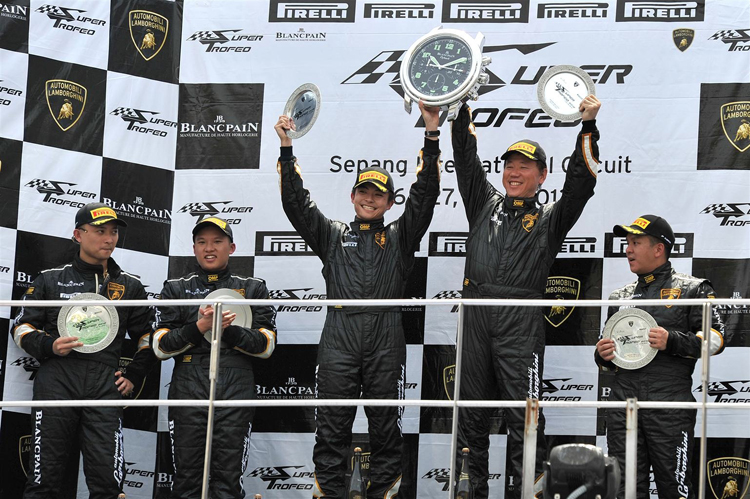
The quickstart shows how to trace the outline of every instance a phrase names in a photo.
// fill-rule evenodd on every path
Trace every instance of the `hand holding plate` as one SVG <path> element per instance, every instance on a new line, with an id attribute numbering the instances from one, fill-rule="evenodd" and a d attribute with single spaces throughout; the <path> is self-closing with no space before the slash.
<path id="1" fill-rule="evenodd" d="M 662 351 L 666 349 L 669 334 L 667 330 L 661 327 L 650 328 L 648 337 L 649 339 L 649 344 L 651 347 Z"/>
<path id="2" fill-rule="evenodd" d="M 75 348 L 82 347 L 84 343 L 77 341 L 80 339 L 77 337 L 58 337 L 53 343 L 52 349 L 54 354 L 60 356 L 66 356 Z"/>
<path id="3" fill-rule="evenodd" d="M 598 112 L 601 107 L 601 102 L 593 95 L 588 95 L 581 103 L 579 107 L 579 112 L 581 112 L 583 121 L 586 121 L 595 119 Z"/>
<path id="4" fill-rule="evenodd" d="M 615 357 L 615 342 L 610 338 L 603 338 L 596 344 L 596 348 L 599 355 L 604 361 L 612 361 Z"/>
<path id="5" fill-rule="evenodd" d="M 284 115 L 281 115 L 278 120 L 274 127 L 277 134 L 280 139 L 281 145 L 283 147 L 287 147 L 292 145 L 292 140 L 287 134 L 287 130 L 296 130 L 296 126 L 292 117 Z"/>

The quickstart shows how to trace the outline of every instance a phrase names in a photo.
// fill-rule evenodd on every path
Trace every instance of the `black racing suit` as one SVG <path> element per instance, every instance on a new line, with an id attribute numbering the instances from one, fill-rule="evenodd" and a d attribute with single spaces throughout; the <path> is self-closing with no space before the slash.
<path id="1" fill-rule="evenodd" d="M 153 340 L 154 354 L 163 361 L 173 357 L 175 361 L 169 392 L 169 399 L 209 399 L 210 344 L 196 326 L 200 305 L 180 307 L 157 306 Z M 255 398 L 255 388 L 252 357 L 267 358 L 272 354 L 276 343 L 275 308 L 252 306 L 252 328 L 231 325 L 223 330 L 216 393 L 216 400 L 242 400 Z M 210 496 L 218 498 L 244 498 L 243 477 L 247 465 L 254 408 L 250 407 L 216 408 L 215 413 L 210 478 Z M 171 406 L 169 410 L 169 428 L 172 445 L 175 471 L 171 498 L 201 498 L 207 424 L 207 407 Z M 201 269 L 180 278 L 167 280 L 161 293 L 162 299 L 201 299 L 216 289 L 228 288 L 233 289 L 248 299 L 268 299 L 268 290 L 263 279 L 233 275 L 228 267 L 217 273 L 209 273 Z M 225 305 L 223 310 L 232 309 L 231 305 Z"/>
<path id="2" fill-rule="evenodd" d="M 629 398 L 636 398 L 640 401 L 674 401 L 695 402 L 692 392 L 692 375 L 696 360 L 701 354 L 702 307 L 669 305 L 653 307 L 632 305 L 649 313 L 658 325 L 669 332 L 666 350 L 658 352 L 651 362 L 645 366 L 634 370 L 621 369 L 595 355 L 596 362 L 605 369 L 617 370 L 609 401 L 623 401 Z M 637 469 L 637 498 L 649 498 L 649 467 L 653 467 L 659 497 L 663 499 L 694 498 L 694 492 L 691 480 L 691 463 L 693 452 L 693 433 L 696 420 L 696 411 L 679 409 L 667 410 L 640 409 L 638 414 Z M 643 299 L 714 298 L 714 291 L 709 281 L 676 272 L 668 262 L 649 274 L 639 275 L 637 281 L 615 291 L 610 295 L 610 299 Z M 625 411 L 608 409 L 607 414 L 607 431 L 608 453 L 618 458 L 624 478 L 625 452 Z M 719 354 L 723 349 L 724 325 L 717 311 L 712 308 L 711 354 Z M 619 310 L 628 306 L 608 308 L 608 319 Z M 617 497 L 624 498 L 624 479 Z"/>
<path id="3" fill-rule="evenodd" d="M 477 140 L 469 109 L 464 105 L 452 126 L 452 137 L 458 184 L 465 208 L 470 230 L 467 242 L 463 298 L 493 298 L 538 299 L 542 297 L 549 271 L 566 235 L 576 222 L 594 191 L 598 160 L 598 131 L 593 120 L 584 122 L 569 162 L 562 193 L 558 201 L 539 206 L 534 198 L 510 198 L 497 191 L 488 180 L 477 153 Z M 522 400 L 528 397 L 538 398 L 543 372 L 545 329 L 542 311 L 535 307 L 468 307 L 465 316 L 460 398 L 466 400 Z M 476 499 L 486 498 L 488 494 L 489 425 L 492 409 L 462 409 L 460 413 L 458 450 L 467 445 L 470 449 L 470 473 Z M 515 496 L 520 498 L 524 428 L 524 409 L 505 410 L 508 432 L 508 460 L 511 464 Z M 542 460 L 546 458 L 543 415 L 539 416 L 536 469 L 537 475 L 542 472 Z"/>
<path id="4" fill-rule="evenodd" d="M 328 299 L 403 299 L 407 279 L 414 262 L 414 254 L 431 221 L 439 190 L 439 151 L 437 142 L 425 140 L 425 146 L 420 154 L 416 182 L 412 185 L 401 218 L 385 226 L 382 220 L 347 224 L 327 219 L 319 210 L 304 187 L 300 172 L 290 147 L 282 147 L 278 168 L 281 177 L 282 205 L 292 225 L 322 261 Z M 360 397 L 378 399 L 404 399 L 406 349 L 400 307 L 329 307 L 318 350 L 316 373 L 316 397 L 323 399 L 354 399 Z M 356 407 L 329 407 L 316 408 L 316 441 L 313 457 L 315 468 L 314 497 L 343 498 L 346 487 L 344 477 Z M 366 407 L 371 448 L 369 498 L 391 498 L 397 495 L 401 479 L 402 407 Z"/>
<path id="5" fill-rule="evenodd" d="M 97 353 L 81 353 L 73 350 L 66 356 L 56 356 L 52 348 L 55 339 L 59 338 L 58 323 L 59 307 L 30 307 L 23 306 L 15 320 L 14 338 L 17 345 L 40 362 L 33 389 L 33 400 L 120 400 L 121 396 L 115 384 L 123 342 L 127 330 L 131 338 L 138 340 L 138 350 L 123 376 L 137 388 L 141 386 L 145 377 L 157 361 L 150 347 L 150 339 L 152 311 L 150 307 L 116 307 L 119 320 L 119 331 L 110 345 Z M 81 447 L 86 481 L 91 498 L 113 499 L 123 490 L 124 462 L 122 431 L 122 407 L 67 408 L 32 408 L 31 418 L 32 438 L 28 478 L 24 498 L 49 498 L 57 495 L 72 448 Z M 97 293 L 111 300 L 145 300 L 147 296 L 139 278 L 125 272 L 110 258 L 107 264 L 108 275 L 103 275 L 103 268 L 85 263 L 77 254 L 73 262 L 57 268 L 43 271 L 35 280 L 24 296 L 23 300 L 54 300 L 69 299 L 81 293 Z"/>

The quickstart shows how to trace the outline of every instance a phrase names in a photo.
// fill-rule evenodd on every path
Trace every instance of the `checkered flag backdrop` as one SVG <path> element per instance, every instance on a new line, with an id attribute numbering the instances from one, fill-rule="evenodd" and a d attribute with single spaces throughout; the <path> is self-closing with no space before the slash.
<path id="1" fill-rule="evenodd" d="M 501 189 L 502 155 L 508 145 L 525 136 L 542 143 L 548 155 L 548 177 L 538 195 L 542 203 L 559 199 L 578 124 L 562 123 L 543 113 L 536 99 L 536 85 L 546 69 L 563 63 L 579 66 L 591 76 L 603 107 L 596 121 L 602 135 L 596 193 L 561 248 L 550 276 L 580 299 L 599 299 L 634 279 L 624 259 L 625 240 L 612 234 L 612 227 L 651 212 L 665 216 L 678 235 L 671 261 L 677 270 L 710 279 L 720 297 L 750 298 L 750 46 L 750 11 L 733 0 L 568 2 L 560 0 L 393 2 L 358 1 L 130 0 L 12 0 L 0 2 L 0 299 L 19 299 L 40 271 L 69 261 L 76 248 L 70 241 L 76 209 L 95 200 L 111 205 L 127 223 L 113 258 L 142 281 L 150 298 L 158 299 L 164 280 L 194 269 L 191 228 L 208 215 L 229 219 L 235 236 L 234 271 L 263 278 L 278 306 L 278 347 L 271 358 L 255 366 L 258 399 L 314 398 L 316 351 L 327 309 L 318 302 L 327 296 L 319 259 L 293 230 L 281 209 L 276 168 L 279 141 L 272 128 L 292 91 L 304 82 L 316 83 L 323 97 L 319 117 L 311 132 L 293 143 L 307 187 L 327 218 L 348 221 L 354 216 L 349 196 L 356 170 L 377 165 L 391 170 L 399 194 L 405 194 L 414 178 L 423 137 L 420 113 L 404 113 L 399 72 L 405 52 L 415 40 L 438 25 L 484 34 L 490 80 L 471 104 L 481 160 L 491 182 Z M 244 484 L 246 492 L 280 499 L 311 496 L 314 410 L 302 408 L 265 408 L 257 411 Z M 543 399 L 607 400 L 611 380 L 599 375 L 592 359 L 605 311 L 577 306 L 544 308 L 547 341 Z M 405 297 L 460 298 L 468 227 L 457 187 L 448 124 L 443 123 L 441 192 L 429 233 L 423 238 Z M 407 344 L 406 398 L 448 400 L 453 396 L 458 306 L 404 307 L 404 326 Z M 401 498 L 433 498 L 446 494 L 450 444 L 451 410 L 407 408 L 404 415 L 405 458 Z M 168 498 L 173 473 L 166 410 L 127 408 L 125 422 L 126 495 L 132 498 Z M 712 360 L 709 400 L 730 403 L 745 400 L 750 388 L 750 309 L 728 306 L 719 308 L 727 325 L 727 351 Z M 30 422 L 27 408 L 4 408 L 0 413 L 1 496 L 20 499 L 28 465 Z M 746 412 L 712 410 L 707 421 L 709 460 L 730 457 L 746 463 L 750 433 Z M 604 412 L 591 409 L 546 410 L 550 444 L 582 442 L 604 445 Z M 0 345 L 0 394 L 5 401 L 30 399 L 38 362 L 16 346 L 10 334 Z M 490 487 L 492 497 L 504 497 L 506 487 L 516 487 L 506 473 L 506 434 L 501 411 L 492 416 Z M 169 360 L 148 376 L 138 398 L 166 399 L 173 363 Z M 61 485 L 60 498 L 88 497 L 79 462 L 71 462 L 71 479 Z M 369 452 L 366 417 L 359 408 L 352 443 Z M 11 330 L 15 310 L 0 306 L 0 327 Z M 388 221 L 402 215 L 402 198 L 398 195 Z M 286 305 L 288 299 L 305 299 L 305 305 Z"/>

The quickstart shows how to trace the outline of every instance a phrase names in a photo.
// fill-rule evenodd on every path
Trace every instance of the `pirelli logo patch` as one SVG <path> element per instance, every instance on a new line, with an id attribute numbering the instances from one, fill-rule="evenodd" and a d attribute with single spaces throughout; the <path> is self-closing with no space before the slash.
<path id="1" fill-rule="evenodd" d="M 524 151 L 529 153 L 533 155 L 535 152 L 537 146 L 524 142 L 521 142 L 514 144 L 508 148 L 508 151 Z"/>
<path id="2" fill-rule="evenodd" d="M 640 227 L 644 230 L 651 222 L 647 220 L 642 218 L 638 218 L 630 225 L 635 225 Z"/>
<path id="3" fill-rule="evenodd" d="M 367 181 L 376 180 L 380 182 L 384 185 L 386 185 L 388 181 L 388 177 L 384 174 L 379 172 L 372 171 L 368 172 L 364 172 L 359 174 L 358 183 Z"/>
<path id="4" fill-rule="evenodd" d="M 103 217 L 108 217 L 117 218 L 116 212 L 111 208 L 106 208 L 98 208 L 90 211 L 92 218 L 95 219 Z"/>

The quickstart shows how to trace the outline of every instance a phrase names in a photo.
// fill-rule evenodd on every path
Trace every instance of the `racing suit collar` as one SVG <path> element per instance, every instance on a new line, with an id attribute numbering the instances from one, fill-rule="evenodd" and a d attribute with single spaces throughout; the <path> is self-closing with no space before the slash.
<path id="1" fill-rule="evenodd" d="M 671 262 L 667 261 L 666 263 L 661 266 L 656 268 L 652 272 L 644 274 L 638 274 L 638 281 L 639 285 L 643 286 L 647 286 L 657 281 L 661 281 L 672 273 L 672 269 Z"/>
<path id="2" fill-rule="evenodd" d="M 93 265 L 83 261 L 78 253 L 76 253 L 73 260 L 73 265 L 75 269 L 83 274 L 88 274 L 92 275 L 96 274 L 100 275 L 104 275 L 104 268 L 100 265 Z M 119 265 L 110 257 L 107 263 L 107 272 L 114 278 L 118 277 L 121 271 Z"/>
<path id="3" fill-rule="evenodd" d="M 231 275 L 230 268 L 228 264 L 225 268 L 217 272 L 215 271 L 205 271 L 202 267 L 198 266 L 198 273 L 201 279 L 205 283 L 213 283 L 221 281 Z"/>
<path id="4" fill-rule="evenodd" d="M 365 231 L 382 229 L 384 226 L 384 219 L 383 218 L 370 221 L 364 221 L 357 219 L 349 224 L 351 229 L 355 231 Z"/>
<path id="5" fill-rule="evenodd" d="M 514 210 L 519 209 L 524 210 L 535 209 L 537 204 L 536 196 L 528 198 L 515 197 L 505 196 L 503 201 L 506 212 L 510 210 Z"/>

